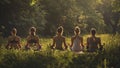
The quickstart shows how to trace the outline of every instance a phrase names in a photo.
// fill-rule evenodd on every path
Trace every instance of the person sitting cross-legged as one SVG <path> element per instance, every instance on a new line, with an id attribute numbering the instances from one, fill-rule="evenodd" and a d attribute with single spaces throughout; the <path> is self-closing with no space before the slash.
<path id="1" fill-rule="evenodd" d="M 87 48 L 88 52 L 95 52 L 99 50 L 100 48 L 102 51 L 101 38 L 100 37 L 96 37 L 96 29 L 94 28 L 92 28 L 90 32 L 91 34 L 91 36 L 87 38 Z"/>
<path id="2" fill-rule="evenodd" d="M 64 36 L 62 36 L 63 32 L 63 27 L 61 26 L 59 27 L 58 27 L 57 31 L 57 35 L 53 37 L 53 43 L 51 47 L 52 49 L 63 50 L 67 49 L 66 41 Z M 64 49 L 62 45 L 64 44 Z"/>
<path id="3" fill-rule="evenodd" d="M 71 42 L 70 49 L 74 52 L 83 52 L 83 47 L 84 49 L 83 42 L 83 38 L 84 37 L 80 36 L 80 29 L 77 25 L 74 30 L 74 34 L 76 34 L 71 38 Z"/>
<path id="4" fill-rule="evenodd" d="M 28 37 L 27 38 L 27 43 L 25 47 L 26 50 L 28 50 L 32 48 L 35 48 L 35 50 L 40 50 L 41 48 L 41 46 L 39 42 L 39 37 L 40 36 L 36 35 L 36 28 L 35 27 L 31 27 L 29 33 Z"/>
<path id="5" fill-rule="evenodd" d="M 13 28 L 11 32 L 11 36 L 8 37 L 8 42 L 6 48 L 9 49 L 14 49 L 12 48 L 16 49 L 20 49 L 21 47 L 21 46 L 20 42 L 21 38 L 15 34 L 17 34 L 17 29 L 15 28 Z"/>

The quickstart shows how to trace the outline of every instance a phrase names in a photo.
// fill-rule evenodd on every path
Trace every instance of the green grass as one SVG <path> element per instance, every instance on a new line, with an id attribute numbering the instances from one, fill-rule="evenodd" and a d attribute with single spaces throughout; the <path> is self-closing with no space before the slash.
<path id="1" fill-rule="evenodd" d="M 0 49 L 0 68 L 119 68 L 120 64 L 119 62 L 120 60 L 120 54 L 119 56 L 120 50 L 120 35 L 118 34 L 114 36 L 112 35 L 104 34 L 100 34 L 102 35 L 97 35 L 101 37 L 102 41 L 102 43 L 105 43 L 105 46 L 104 44 L 105 51 L 104 51 L 100 53 L 89 53 L 85 52 L 84 54 L 76 54 L 70 51 L 69 49 L 65 51 L 53 50 L 52 51 L 49 47 L 52 43 L 52 39 L 48 38 L 41 38 L 40 41 L 42 45 L 42 50 L 40 51 L 35 51 L 31 50 L 27 51 L 23 50 L 6 50 L 4 47 L 5 43 L 6 43 L 5 39 L 2 38 L 1 41 L 2 41 L 1 43 L 2 47 Z M 25 39 L 22 39 L 22 42 L 23 48 L 26 42 Z M 84 44 L 86 44 L 86 39 L 88 36 L 89 35 L 85 35 L 84 38 Z M 70 38 L 67 38 L 67 44 L 70 44 Z"/>

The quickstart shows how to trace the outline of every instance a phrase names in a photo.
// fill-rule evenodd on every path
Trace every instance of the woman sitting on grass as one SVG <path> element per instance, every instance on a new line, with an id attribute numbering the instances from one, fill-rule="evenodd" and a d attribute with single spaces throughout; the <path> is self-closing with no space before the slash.
<path id="1" fill-rule="evenodd" d="M 31 27 L 30 30 L 30 32 L 27 38 L 27 43 L 25 47 L 26 50 L 27 48 L 27 50 L 31 48 L 32 44 L 33 46 L 33 48 L 34 46 L 36 50 L 40 50 L 41 48 L 41 46 L 39 42 L 39 37 L 40 36 L 36 35 L 36 28 L 35 27 Z"/>
<path id="2" fill-rule="evenodd" d="M 74 34 L 75 34 L 71 39 L 71 47 L 70 45 L 71 50 L 75 52 L 79 52 L 83 51 L 84 46 L 83 45 L 83 37 L 80 36 L 80 29 L 77 25 L 74 30 Z"/>
<path id="3" fill-rule="evenodd" d="M 63 27 L 61 26 L 59 27 L 58 27 L 57 31 L 57 35 L 53 37 L 53 45 L 51 47 L 52 49 L 56 48 L 54 49 L 62 50 L 67 49 L 66 41 L 64 36 L 62 36 L 63 32 Z M 62 46 L 64 43 L 64 49 Z"/>
<path id="4" fill-rule="evenodd" d="M 91 36 L 87 38 L 87 48 L 88 52 L 94 52 L 98 51 L 98 48 L 102 49 L 100 48 L 102 48 L 101 41 L 100 37 L 96 37 L 95 33 L 96 35 L 96 29 L 94 28 L 92 28 L 90 32 L 91 34 Z"/>
<path id="5" fill-rule="evenodd" d="M 17 29 L 15 28 L 13 28 L 11 32 L 11 36 L 8 37 L 8 42 L 6 48 L 8 49 L 12 49 L 12 48 L 16 49 L 20 49 L 21 48 L 20 41 L 20 37 L 16 35 L 17 33 Z"/>

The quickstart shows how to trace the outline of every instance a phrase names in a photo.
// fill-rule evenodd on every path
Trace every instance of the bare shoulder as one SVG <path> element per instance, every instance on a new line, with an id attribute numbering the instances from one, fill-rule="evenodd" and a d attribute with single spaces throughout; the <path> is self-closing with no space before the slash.
<path id="1" fill-rule="evenodd" d="M 16 38 L 21 39 L 21 37 L 20 36 L 16 36 Z"/>
<path id="2" fill-rule="evenodd" d="M 12 36 L 10 36 L 9 35 L 8 40 L 11 40 L 12 38 Z"/>
<path id="3" fill-rule="evenodd" d="M 26 38 L 27 40 L 31 38 L 31 36 L 29 34 Z"/>
<path id="4" fill-rule="evenodd" d="M 28 35 L 27 38 L 30 38 L 30 35 Z"/>
<path id="5" fill-rule="evenodd" d="M 62 39 L 65 39 L 67 37 L 63 36 L 62 35 Z"/>
<path id="6" fill-rule="evenodd" d="M 96 38 L 98 41 L 102 39 L 100 37 L 96 37 Z"/>
<path id="7" fill-rule="evenodd" d="M 36 34 L 36 38 L 39 38 L 38 34 L 37 36 Z"/>
<path id="8" fill-rule="evenodd" d="M 75 36 L 72 36 L 71 39 L 75 38 Z"/>
<path id="9" fill-rule="evenodd" d="M 81 39 L 83 39 L 83 37 L 81 36 L 78 37 Z"/>
<path id="10" fill-rule="evenodd" d="M 53 38 L 51 39 L 56 40 L 57 38 L 57 36 L 53 36 Z"/>
<path id="11" fill-rule="evenodd" d="M 100 39 L 102 38 L 98 37 L 96 38 Z"/>
<path id="12" fill-rule="evenodd" d="M 72 40 L 76 38 L 77 37 L 73 36 L 71 38 Z"/>
<path id="13" fill-rule="evenodd" d="M 91 39 L 91 37 L 87 37 L 87 40 Z"/>
<path id="14" fill-rule="evenodd" d="M 12 37 L 13 36 L 9 36 L 8 39 L 11 39 Z"/>
<path id="15" fill-rule="evenodd" d="M 53 36 L 53 39 L 56 39 L 57 37 L 58 36 Z"/>

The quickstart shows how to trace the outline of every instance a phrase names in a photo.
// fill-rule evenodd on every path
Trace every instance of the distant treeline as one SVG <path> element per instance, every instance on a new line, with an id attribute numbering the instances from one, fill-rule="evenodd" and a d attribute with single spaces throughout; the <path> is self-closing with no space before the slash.
<path id="1" fill-rule="evenodd" d="M 91 0 L 2 0 L 4 1 L 0 1 L 0 33 L 2 33 L 2 36 L 6 37 L 9 35 L 12 28 L 15 27 L 18 29 L 18 35 L 23 36 L 23 37 L 27 35 L 30 27 L 33 26 L 37 28 L 37 33 L 42 36 L 51 36 L 55 34 L 56 32 L 56 28 L 59 26 L 63 26 L 64 28 L 64 34 L 67 35 L 71 35 L 73 34 L 73 30 L 76 25 L 78 25 L 81 29 L 82 34 L 89 33 L 90 28 L 94 27 L 95 28 L 96 28 L 98 33 L 112 33 L 112 34 L 116 33 L 120 33 L 120 0 L 108 0 L 110 1 L 104 0 L 95 0 L 97 1 Z"/>

